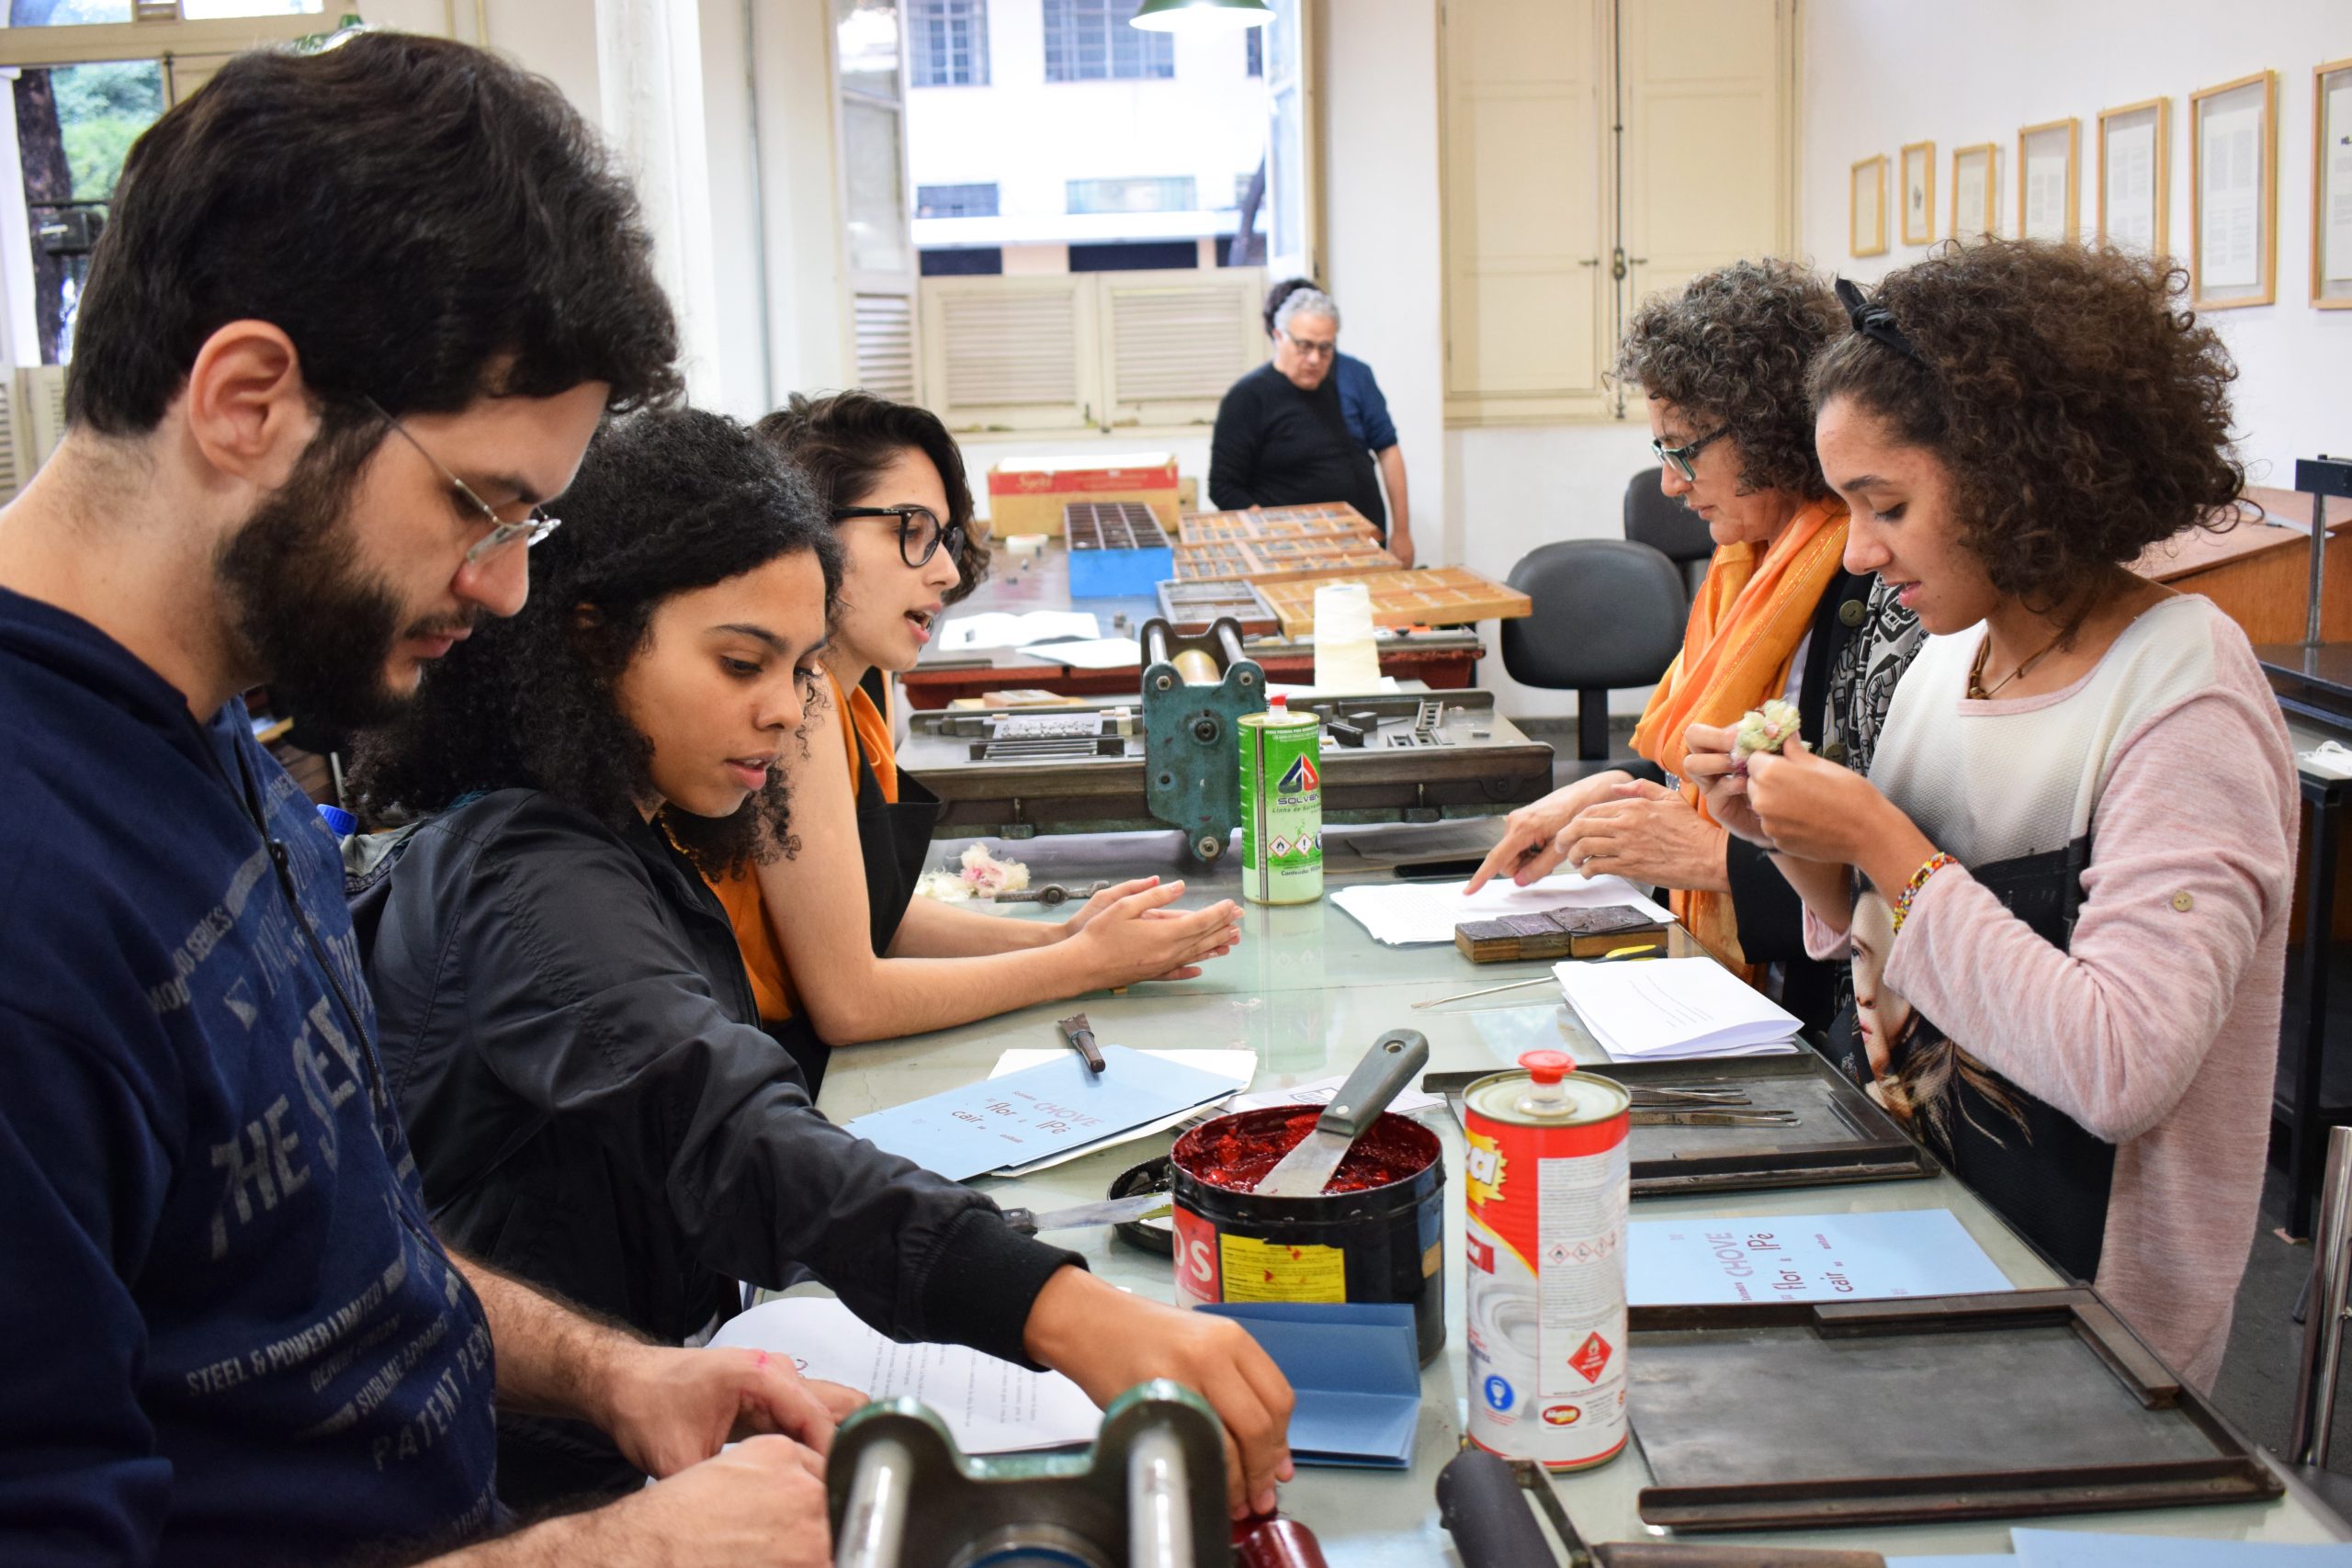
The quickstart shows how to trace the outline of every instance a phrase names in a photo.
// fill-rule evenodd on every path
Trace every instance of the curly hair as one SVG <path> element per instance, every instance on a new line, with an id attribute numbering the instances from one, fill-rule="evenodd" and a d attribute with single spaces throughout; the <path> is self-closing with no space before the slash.
<path id="1" fill-rule="evenodd" d="M 1615 367 L 1620 378 L 1638 383 L 1647 396 L 1673 403 L 1703 424 L 1727 426 L 1741 466 L 1737 482 L 1742 494 L 1774 489 L 1814 501 L 1830 493 L 1815 451 L 1812 411 L 1804 393 L 1806 367 L 1846 328 L 1846 317 L 1826 278 L 1792 261 L 1739 261 L 1690 279 L 1679 296 L 1656 295 L 1643 303 L 1630 324 Z"/>
<path id="2" fill-rule="evenodd" d="M 2085 604 L 2100 583 L 2151 546 L 2192 526 L 2232 527 L 2245 471 L 2231 454 L 2229 386 L 2237 372 L 2215 333 L 2179 303 L 2189 284 L 2186 270 L 2109 248 L 2014 240 L 1948 244 L 1928 259 L 1887 275 L 1874 295 L 1915 355 L 1855 332 L 1838 340 L 1814 364 L 1807 388 L 1816 409 L 1843 397 L 1886 425 L 1896 442 L 1929 451 L 1950 470 L 1961 541 L 1983 564 L 1996 591 L 2042 613 Z"/>
<path id="3" fill-rule="evenodd" d="M 961 451 L 943 423 L 928 409 L 894 402 L 858 389 L 815 398 L 795 393 L 785 407 L 760 419 L 755 432 L 792 463 L 813 483 L 827 511 L 854 504 L 901 451 L 911 447 L 926 454 L 938 472 L 950 507 L 944 524 L 965 529 L 965 547 L 956 559 L 961 581 L 942 597 L 950 606 L 970 595 L 989 574 L 989 544 L 974 519 L 974 505 Z"/>
<path id="4" fill-rule="evenodd" d="M 608 423 L 594 438 L 560 509 L 565 525 L 531 553 L 532 593 L 516 616 L 481 622 L 470 638 L 425 670 L 418 695 L 399 722 L 361 739 L 353 780 L 367 816 L 382 823 L 448 807 L 470 793 L 518 786 L 540 788 L 616 829 L 634 820 L 650 784 L 650 744 L 618 708 L 616 683 L 648 641 L 652 613 L 666 599 L 740 575 L 782 557 L 813 551 L 822 569 L 829 613 L 842 577 L 842 551 L 813 490 L 750 430 L 717 413 L 684 409 L 646 412 Z M 779 776 L 729 818 L 709 820 L 665 811 L 663 826 L 707 873 L 720 873 L 789 851 L 786 791 Z"/>

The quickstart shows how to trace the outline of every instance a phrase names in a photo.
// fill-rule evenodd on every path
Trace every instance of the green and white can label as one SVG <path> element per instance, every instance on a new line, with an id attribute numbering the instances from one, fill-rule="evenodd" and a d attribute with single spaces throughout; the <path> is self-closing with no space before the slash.
<path id="1" fill-rule="evenodd" d="M 1312 715 L 1269 713 L 1244 715 L 1240 720 L 1239 776 L 1242 825 L 1242 865 L 1244 896 L 1253 902 L 1276 905 L 1309 903 L 1320 898 L 1322 891 L 1322 811 L 1320 788 L 1319 721 Z"/>

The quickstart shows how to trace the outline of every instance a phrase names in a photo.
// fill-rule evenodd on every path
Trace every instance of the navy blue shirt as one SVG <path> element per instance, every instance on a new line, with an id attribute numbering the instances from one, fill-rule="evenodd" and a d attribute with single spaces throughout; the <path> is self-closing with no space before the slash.
<path id="1" fill-rule="evenodd" d="M 1384 397 L 1369 365 L 1344 353 L 1335 352 L 1334 372 L 1344 421 L 1351 437 L 1374 456 L 1398 444 L 1398 437 Z"/>
<path id="2" fill-rule="evenodd" d="M 371 1541 L 445 1540 L 479 1532 L 493 1516 L 492 1349 L 480 1304 L 431 1233 L 409 1149 L 381 1086 L 335 845 L 300 787 L 254 739 L 241 702 L 199 724 L 175 688 L 95 627 L 53 607 L 0 590 L 0 1561 L 8 1564 L 317 1562 Z"/>

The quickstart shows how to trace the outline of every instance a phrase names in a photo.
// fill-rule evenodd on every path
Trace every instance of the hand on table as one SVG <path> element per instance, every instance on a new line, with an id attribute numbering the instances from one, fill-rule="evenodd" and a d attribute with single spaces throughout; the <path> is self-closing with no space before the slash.
<path id="1" fill-rule="evenodd" d="M 1240 909 L 1229 899 L 1200 910 L 1182 910 L 1167 908 L 1186 890 L 1182 880 L 1161 884 L 1155 876 L 1120 885 L 1094 896 L 1066 925 L 1068 938 L 1083 955 L 1088 988 L 1123 986 L 1148 979 L 1179 980 L 1199 976 L 1201 963 L 1227 953 L 1240 938 Z"/>
<path id="2" fill-rule="evenodd" d="M 1276 1483 L 1293 1477 L 1286 1431 L 1295 1399 L 1286 1380 L 1248 1332 L 1229 1319 L 1185 1311 L 1121 1291 L 1081 1269 L 1068 1266 L 1056 1273 L 1036 1298 L 1024 1330 L 1024 1347 L 1033 1359 L 1069 1376 L 1100 1406 L 1149 1378 L 1167 1377 L 1203 1395 L 1225 1425 L 1229 1512 L 1234 1518 L 1274 1510 Z"/>
<path id="3" fill-rule="evenodd" d="M 689 1562 L 699 1568 L 826 1568 L 832 1562 L 822 1458 L 787 1437 L 757 1436 L 607 1506 L 551 1521 L 478 1552 L 486 1568 L 489 1563 L 596 1562 L 617 1568 L 672 1568 Z M 529 1549 L 545 1543 L 553 1553 L 545 1557 Z M 454 1558 L 452 1565 L 476 1560 L 474 1552 Z"/>
<path id="4" fill-rule="evenodd" d="M 1728 836 L 1724 829 L 1703 819 L 1681 794 L 1648 781 L 1630 781 L 1615 786 L 1611 797 L 1580 811 L 1555 837 L 1561 858 L 1587 877 L 1610 874 L 1648 886 L 1721 892 L 1729 891 L 1724 851 Z"/>
<path id="5" fill-rule="evenodd" d="M 1502 839 L 1490 850 L 1465 886 L 1464 896 L 1475 894 L 1497 875 L 1509 875 L 1517 886 L 1526 886 L 1550 874 L 1564 858 L 1555 836 L 1585 807 L 1607 797 L 1612 786 L 1631 780 L 1622 770 L 1611 770 L 1566 786 L 1535 802 L 1514 810 L 1506 817 Z"/>
<path id="6" fill-rule="evenodd" d="M 763 1433 L 781 1434 L 820 1455 L 827 1450 L 837 1421 L 865 1403 L 865 1395 L 838 1384 L 802 1378 L 788 1356 L 737 1348 L 683 1349 L 648 1345 L 632 1347 L 615 1361 L 596 1405 L 598 1422 L 631 1463 L 657 1478 L 676 1474 L 717 1453 L 728 1442 Z"/>

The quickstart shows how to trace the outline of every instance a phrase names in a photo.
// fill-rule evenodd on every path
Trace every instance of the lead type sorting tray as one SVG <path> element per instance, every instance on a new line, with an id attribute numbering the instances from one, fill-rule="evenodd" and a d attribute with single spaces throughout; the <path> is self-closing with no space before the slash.
<path id="1" fill-rule="evenodd" d="M 1733 1110 L 1788 1112 L 1798 1119 L 1792 1125 L 1775 1127 L 1634 1124 L 1631 1132 L 1632 1192 L 1636 1199 L 1704 1191 L 1775 1189 L 1928 1177 L 1940 1168 L 1931 1155 L 1908 1137 L 1886 1111 L 1815 1054 L 1803 1047 L 1791 1055 L 1611 1064 L 1578 1068 L 1618 1081 L 1630 1089 L 1736 1091 L 1748 1102 Z M 1444 1096 L 1459 1122 L 1463 1091 L 1486 1073 L 1432 1073 L 1422 1080 L 1425 1091 Z"/>
<path id="2" fill-rule="evenodd" d="M 1684 1532 L 1925 1522 L 2225 1503 L 2278 1496 L 2284 1486 L 2237 1433 L 2133 1335 L 2091 1290 L 2065 1289 L 1898 1301 L 1634 1308 L 1628 1354 L 1630 1420 L 1655 1481 L 1636 1500 L 1644 1521 Z"/>

